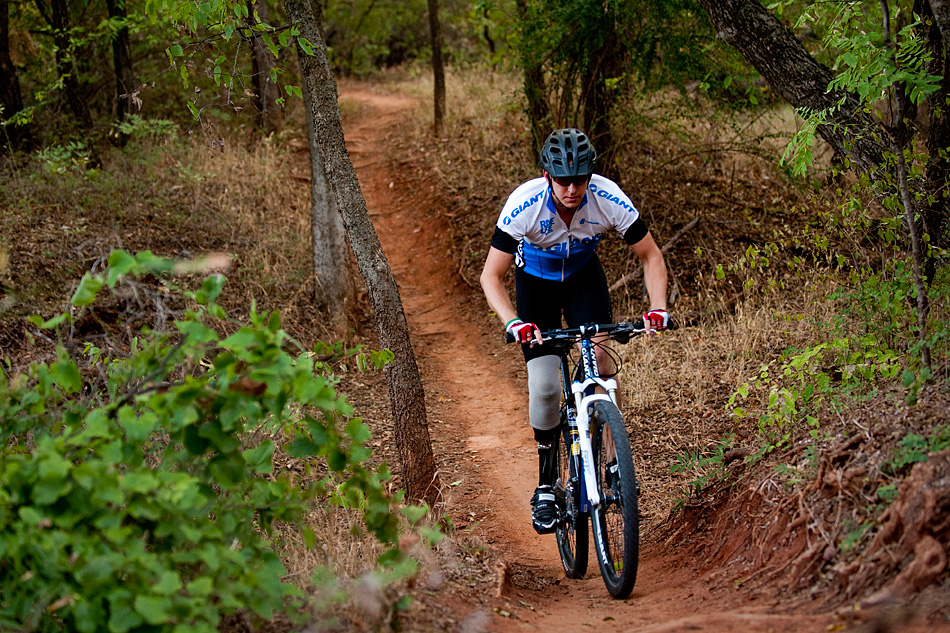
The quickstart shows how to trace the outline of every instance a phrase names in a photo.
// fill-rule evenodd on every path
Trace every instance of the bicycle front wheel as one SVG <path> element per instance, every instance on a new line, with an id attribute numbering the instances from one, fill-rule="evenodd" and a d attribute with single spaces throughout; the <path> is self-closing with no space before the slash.
<path id="1" fill-rule="evenodd" d="M 601 573 L 610 595 L 621 600 L 630 595 L 636 580 L 639 553 L 638 484 L 635 475 L 630 444 L 620 411 L 612 402 L 598 401 L 592 406 L 591 421 L 591 440 L 597 484 L 602 503 L 591 512 L 595 543 Z"/>
<path id="2" fill-rule="evenodd" d="M 572 452 L 573 441 L 570 428 L 562 423 L 557 442 L 557 459 L 558 467 L 555 491 L 559 506 L 560 519 L 556 531 L 556 538 L 563 567 L 568 578 L 575 579 L 583 578 L 587 570 L 589 545 L 588 514 L 580 512 L 580 503 L 582 491 L 578 455 Z"/>

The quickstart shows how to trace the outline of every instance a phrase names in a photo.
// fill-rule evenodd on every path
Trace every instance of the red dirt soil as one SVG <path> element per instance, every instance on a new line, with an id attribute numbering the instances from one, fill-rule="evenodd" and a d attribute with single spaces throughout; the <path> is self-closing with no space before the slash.
<path id="1" fill-rule="evenodd" d="M 705 537 L 694 533 L 688 548 L 681 543 L 683 529 L 662 543 L 647 524 L 643 530 L 638 580 L 632 595 L 625 601 L 612 600 L 603 584 L 592 552 L 587 577 L 575 582 L 564 577 L 553 536 L 537 536 L 531 528 L 529 500 L 537 480 L 536 446 L 527 422 L 527 395 L 523 363 L 517 349 L 503 346 L 500 325 L 486 317 L 489 309 L 477 289 L 464 282 L 443 246 L 451 236 L 432 184 L 407 174 L 418 165 L 401 164 L 391 155 L 392 137 L 406 113 L 419 104 L 411 98 L 354 87 L 342 90 L 340 99 L 358 107 L 346 123 L 346 138 L 373 220 L 401 293 L 427 395 L 430 431 L 440 464 L 446 509 L 457 529 L 467 529 L 490 549 L 497 563 L 499 583 L 488 595 L 459 596 L 451 605 L 459 631 L 584 630 L 662 632 L 693 631 L 802 633 L 849 628 L 849 623 L 831 614 L 816 615 L 800 602 L 793 613 L 773 598 L 782 587 L 759 587 L 755 595 L 743 590 L 721 566 L 729 563 L 714 554 L 731 548 L 728 543 L 699 541 L 722 532 L 710 529 Z M 883 630 L 912 630 L 889 623 Z"/>

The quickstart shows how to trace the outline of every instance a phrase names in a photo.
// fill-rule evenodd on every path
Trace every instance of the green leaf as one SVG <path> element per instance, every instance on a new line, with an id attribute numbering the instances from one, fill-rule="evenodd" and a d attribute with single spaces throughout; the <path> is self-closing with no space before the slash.
<path id="1" fill-rule="evenodd" d="M 95 438 L 112 436 L 112 427 L 107 412 L 102 409 L 94 409 L 85 416 L 83 423 L 83 430 L 79 433 L 70 437 L 66 441 L 69 446 L 80 446 Z"/>
<path id="2" fill-rule="evenodd" d="M 223 307 L 216 303 L 211 303 L 207 308 L 208 314 L 217 319 L 221 320 L 225 320 L 227 317 L 226 313 Z"/>
<path id="3" fill-rule="evenodd" d="M 144 596 L 140 595 L 135 598 L 134 605 L 135 611 L 141 615 L 148 624 L 155 625 L 161 625 L 169 622 L 171 618 L 171 614 L 172 604 L 170 599 L 166 597 L 158 597 Z"/>
<path id="4" fill-rule="evenodd" d="M 309 527 L 304 527 L 301 534 L 304 540 L 305 547 L 308 549 L 313 549 L 316 545 L 316 536 L 314 531 Z"/>
<path id="5" fill-rule="evenodd" d="M 69 313 L 61 313 L 45 321 L 40 317 L 35 315 L 28 317 L 28 321 L 42 329 L 53 329 L 69 317 Z"/>
<path id="6" fill-rule="evenodd" d="M 902 383 L 905 388 L 910 387 L 914 382 L 916 378 L 915 374 L 910 370 L 904 370 L 902 373 Z"/>
<path id="7" fill-rule="evenodd" d="M 226 278 L 220 274 L 213 275 L 203 280 L 201 288 L 204 294 L 205 299 L 205 303 L 213 301 L 221 294 Z"/>
<path id="8" fill-rule="evenodd" d="M 76 393 L 82 389 L 82 380 L 77 365 L 70 359 L 66 359 L 52 364 L 50 367 L 50 373 L 54 381 L 68 394 Z"/>
<path id="9" fill-rule="evenodd" d="M 124 406 L 118 410 L 117 418 L 119 425 L 125 430 L 127 439 L 133 442 L 141 442 L 147 440 L 158 425 L 158 417 L 152 411 L 145 411 L 140 416 L 136 416 L 133 408 L 129 406 Z"/>
<path id="10" fill-rule="evenodd" d="M 401 513 L 408 518 L 411 524 L 415 525 L 421 521 L 426 515 L 429 510 L 428 506 L 424 505 L 422 506 L 408 506 L 401 508 Z"/>
<path id="11" fill-rule="evenodd" d="M 306 38 L 302 37 L 297 37 L 296 41 L 298 45 L 308 56 L 314 56 L 314 51 L 311 44 Z"/>
<path id="12" fill-rule="evenodd" d="M 188 109 L 190 110 L 192 114 L 195 119 L 200 119 L 199 111 L 198 110 L 194 103 L 188 100 L 187 105 Z"/>
<path id="13" fill-rule="evenodd" d="M 297 436 L 287 447 L 287 454 L 292 457 L 297 459 L 315 456 L 319 454 L 320 446 L 308 438 L 300 436 Z"/>
<path id="14" fill-rule="evenodd" d="M 183 585 L 178 573 L 174 571 L 165 571 L 161 573 L 161 578 L 158 583 L 153 586 L 153 590 L 157 593 L 163 595 L 171 595 L 180 591 Z"/>
<path id="15" fill-rule="evenodd" d="M 158 486 L 158 479 L 154 474 L 149 471 L 127 471 L 119 476 L 119 484 L 121 489 L 128 491 L 146 494 L 155 490 Z"/>
<path id="16" fill-rule="evenodd" d="M 186 584 L 185 588 L 188 594 L 192 596 L 198 596 L 203 597 L 208 596 L 212 593 L 214 586 L 213 581 L 210 577 L 204 576 L 206 577 L 200 577 Z"/>
<path id="17" fill-rule="evenodd" d="M 363 423 L 361 419 L 357 418 L 352 418 L 346 423 L 345 431 L 354 441 L 361 444 L 371 439 L 372 434 L 368 426 Z"/>
<path id="18" fill-rule="evenodd" d="M 220 346 L 225 349 L 233 351 L 241 351 L 249 348 L 256 343 L 257 337 L 250 327 L 245 327 L 220 342 Z"/>
<path id="19" fill-rule="evenodd" d="M 70 303 L 75 306 L 84 306 L 93 303 L 97 294 L 103 285 L 102 279 L 97 276 L 93 276 L 89 273 L 85 273 L 81 279 L 79 285 L 71 299 Z"/>
<path id="20" fill-rule="evenodd" d="M 176 321 L 175 325 L 178 330 L 187 336 L 189 342 L 193 344 L 204 344 L 216 341 L 219 338 L 216 332 L 201 323 L 194 321 Z"/>
<path id="21" fill-rule="evenodd" d="M 110 288 L 114 288 L 120 276 L 127 274 L 135 268 L 136 264 L 135 258 L 124 250 L 114 250 L 109 257 L 109 270 L 106 279 L 106 283 Z"/>
<path id="22" fill-rule="evenodd" d="M 139 626 L 143 622 L 142 617 L 138 614 L 128 605 L 122 605 L 117 607 L 113 605 L 110 609 L 110 615 L 108 623 L 108 630 L 112 633 L 125 633 L 131 629 Z"/>
<path id="23" fill-rule="evenodd" d="M 272 457 L 274 450 L 274 444 L 269 440 L 265 440 L 261 445 L 255 448 L 245 450 L 242 454 L 248 466 L 250 466 L 257 472 L 261 474 L 268 474 L 272 472 Z"/>

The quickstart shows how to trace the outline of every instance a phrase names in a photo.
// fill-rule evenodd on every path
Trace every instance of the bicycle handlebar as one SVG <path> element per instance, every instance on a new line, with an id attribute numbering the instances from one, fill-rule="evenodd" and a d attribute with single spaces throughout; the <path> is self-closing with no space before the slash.
<path id="1" fill-rule="evenodd" d="M 623 344 L 627 343 L 632 336 L 637 336 L 648 331 L 642 320 L 634 322 L 627 322 L 611 324 L 590 324 L 575 328 L 558 328 L 541 332 L 543 342 L 564 343 L 571 345 L 578 340 L 584 338 L 589 339 L 599 334 L 607 334 L 610 339 L 615 340 Z M 517 339 L 508 331 L 505 339 L 507 343 L 513 343 Z"/>

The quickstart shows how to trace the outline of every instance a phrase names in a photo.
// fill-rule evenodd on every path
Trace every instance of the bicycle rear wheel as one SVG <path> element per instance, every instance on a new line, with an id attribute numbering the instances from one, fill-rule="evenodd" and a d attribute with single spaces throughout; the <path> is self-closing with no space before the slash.
<path id="1" fill-rule="evenodd" d="M 628 435 L 620 412 L 612 402 L 598 401 L 592 406 L 591 423 L 591 441 L 598 488 L 601 498 L 601 505 L 591 512 L 595 543 L 601 573 L 610 595 L 621 600 L 630 595 L 636 581 L 639 549 L 638 484 L 635 475 Z"/>
<path id="2" fill-rule="evenodd" d="M 557 449 L 558 470 L 555 491 L 561 516 L 556 532 L 556 539 L 564 570 L 568 578 L 577 579 L 583 578 L 587 570 L 589 545 L 588 519 L 589 513 L 580 513 L 581 480 L 577 473 L 579 464 L 577 455 L 573 455 L 571 450 L 572 442 L 570 427 L 564 422 L 564 416 L 562 411 L 562 426 L 558 434 Z"/>

